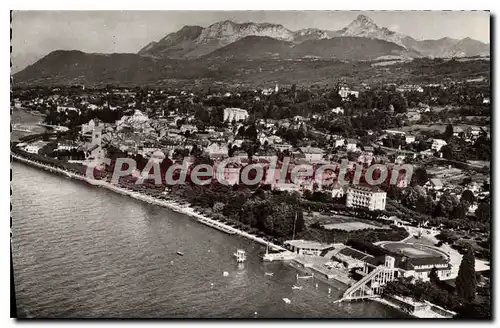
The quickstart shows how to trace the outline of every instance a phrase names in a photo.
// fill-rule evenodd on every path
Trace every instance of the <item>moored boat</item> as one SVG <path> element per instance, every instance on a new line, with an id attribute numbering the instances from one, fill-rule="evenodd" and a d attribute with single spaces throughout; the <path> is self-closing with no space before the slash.
<path id="1" fill-rule="evenodd" d="M 245 251 L 241 249 L 237 249 L 237 251 L 233 254 L 236 258 L 237 262 L 240 263 L 244 262 L 246 259 L 246 253 Z"/>

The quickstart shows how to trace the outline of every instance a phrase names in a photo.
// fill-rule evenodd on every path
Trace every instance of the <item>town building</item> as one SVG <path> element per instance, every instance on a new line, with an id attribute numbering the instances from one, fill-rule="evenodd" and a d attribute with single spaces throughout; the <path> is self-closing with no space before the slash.
<path id="1" fill-rule="evenodd" d="M 249 115 L 247 111 L 247 110 L 242 109 L 238 108 L 225 108 L 224 111 L 224 122 L 232 122 L 233 120 L 237 122 L 239 121 L 243 121 L 247 119 Z"/>
<path id="2" fill-rule="evenodd" d="M 240 178 L 241 165 L 237 164 L 239 163 L 228 163 L 222 170 L 222 172 L 220 172 L 219 163 L 216 163 L 213 172 L 213 178 L 219 180 L 221 177 L 225 184 L 234 185 L 239 184 Z M 220 178 L 219 174 L 221 174 Z"/>
<path id="3" fill-rule="evenodd" d="M 410 92 L 415 91 L 420 93 L 424 92 L 424 90 L 421 86 L 417 85 L 402 85 L 397 88 L 396 87 L 396 91 L 401 92 Z"/>
<path id="4" fill-rule="evenodd" d="M 166 157 L 166 156 L 163 151 L 159 150 L 155 150 L 151 155 L 151 161 L 157 163 L 161 163 Z"/>
<path id="5" fill-rule="evenodd" d="M 282 143 L 282 138 L 278 136 L 274 135 L 267 137 L 268 144 L 273 145 L 278 143 Z"/>
<path id="6" fill-rule="evenodd" d="M 471 191 L 474 195 L 475 196 L 477 197 L 478 195 L 482 190 L 481 186 L 477 183 L 477 182 L 473 181 L 471 182 L 465 186 L 466 188 L 467 189 Z"/>
<path id="7" fill-rule="evenodd" d="M 332 198 L 341 198 L 345 195 L 345 191 L 347 188 L 347 186 L 344 186 L 337 182 L 331 188 L 331 192 Z"/>
<path id="8" fill-rule="evenodd" d="M 78 147 L 79 147 L 77 143 L 71 140 L 66 140 L 58 142 L 57 150 L 60 151 L 66 150 L 69 151 L 78 149 Z"/>
<path id="9" fill-rule="evenodd" d="M 396 130 L 389 129 L 385 130 L 386 133 L 390 135 L 394 135 L 405 136 L 406 134 L 406 132 L 400 130 Z"/>
<path id="10" fill-rule="evenodd" d="M 345 139 L 342 137 L 338 136 L 334 136 L 333 139 L 333 145 L 335 148 L 342 147 L 345 145 Z"/>
<path id="11" fill-rule="evenodd" d="M 406 134 L 405 139 L 406 144 L 410 144 L 415 142 L 416 138 L 414 135 L 407 135 Z"/>
<path id="12" fill-rule="evenodd" d="M 382 191 L 382 190 L 375 186 L 363 185 L 353 185 L 348 187 L 347 191 L 346 204 L 347 207 L 359 207 L 366 208 L 372 211 L 375 210 L 385 210 L 386 202 L 386 192 Z"/>
<path id="13" fill-rule="evenodd" d="M 319 256 L 324 251 L 334 246 L 329 244 L 324 244 L 312 241 L 300 240 L 290 240 L 284 242 L 285 247 L 291 251 L 295 253 L 300 255 L 315 256 Z"/>
<path id="14" fill-rule="evenodd" d="M 481 130 L 479 127 L 475 126 L 471 126 L 466 130 L 466 134 L 470 136 L 473 139 L 475 139 L 480 136 Z"/>
<path id="15" fill-rule="evenodd" d="M 436 151 L 440 151 L 443 146 L 447 145 L 447 142 L 445 140 L 439 139 L 433 139 L 433 142 L 431 148 L 432 149 Z"/>
<path id="16" fill-rule="evenodd" d="M 347 139 L 347 142 L 346 147 L 347 151 L 356 151 L 357 149 L 357 141 L 354 139 Z"/>
<path id="17" fill-rule="evenodd" d="M 461 133 L 464 133 L 464 129 L 460 128 L 462 127 L 457 126 L 453 126 L 453 136 L 455 137 L 459 137 Z"/>
<path id="18" fill-rule="evenodd" d="M 407 114 L 406 112 L 406 116 L 408 120 L 408 121 L 413 122 L 420 121 L 422 116 L 421 117 L 421 113 L 417 111 L 414 111 L 408 110 Z"/>
<path id="19" fill-rule="evenodd" d="M 80 113 L 80 110 L 75 107 L 71 106 L 57 106 L 57 112 L 65 112 L 72 111 Z"/>
<path id="20" fill-rule="evenodd" d="M 87 122 L 86 124 L 82 124 L 81 129 L 81 133 L 84 134 L 92 133 L 95 127 L 97 126 L 104 125 L 100 120 L 96 118 L 97 119 L 92 119 Z"/>
<path id="21" fill-rule="evenodd" d="M 434 179 L 431 179 L 427 182 L 424 185 L 424 186 L 427 190 L 438 191 L 442 190 L 443 188 L 443 184 L 441 180 L 436 178 L 432 178 Z"/>
<path id="22" fill-rule="evenodd" d="M 331 109 L 331 112 L 337 114 L 344 114 L 344 109 L 340 107 L 336 107 L 336 108 Z"/>
<path id="23" fill-rule="evenodd" d="M 344 86 L 340 88 L 338 93 L 341 97 L 343 100 L 348 99 L 348 97 L 352 95 L 357 98 L 359 97 L 359 91 L 355 91 L 351 90 L 347 87 Z"/>
<path id="24" fill-rule="evenodd" d="M 430 272 L 434 268 L 436 268 L 437 274 L 440 280 L 445 280 L 450 278 L 451 274 L 451 269 L 450 265 L 446 259 L 442 257 L 437 256 L 427 257 L 418 258 L 414 257 L 406 259 L 407 258 L 402 257 L 396 267 L 400 269 L 402 276 L 407 277 L 414 277 L 415 279 L 419 279 L 423 281 L 428 281 Z"/>
<path id="25" fill-rule="evenodd" d="M 278 144 L 274 144 L 273 147 L 278 150 L 282 152 L 286 150 L 289 151 L 293 148 L 293 146 L 287 143 L 282 143 Z"/>
<path id="26" fill-rule="evenodd" d="M 305 158 L 306 161 L 313 162 L 321 161 L 323 157 L 324 152 L 321 148 L 312 147 L 308 146 L 310 147 L 300 147 L 301 152 L 304 154 Z"/>
<path id="27" fill-rule="evenodd" d="M 95 126 L 92 133 L 92 140 L 90 145 L 88 149 L 88 156 L 89 158 L 98 159 L 102 159 L 104 156 L 104 151 L 102 147 L 102 137 L 104 126 L 102 125 L 98 125 L 100 126 Z"/>
<path id="28" fill-rule="evenodd" d="M 369 152 L 361 152 L 361 153 L 358 157 L 357 162 L 361 164 L 367 164 L 367 165 L 371 164 L 374 158 L 373 153 Z"/>
<path id="29" fill-rule="evenodd" d="M 271 186 L 273 190 L 285 191 L 290 192 L 301 192 L 301 188 L 299 184 L 291 183 L 281 183 L 274 181 Z"/>
<path id="30" fill-rule="evenodd" d="M 38 142 L 31 143 L 25 146 L 24 150 L 29 153 L 38 154 L 41 148 L 42 149 L 46 144 L 46 142 L 40 141 L 36 141 Z"/>
<path id="31" fill-rule="evenodd" d="M 384 261 L 388 267 L 392 268 L 394 272 L 394 278 L 401 277 L 411 277 L 425 281 L 429 281 L 429 275 L 432 269 L 436 268 L 438 277 L 442 280 L 450 279 L 451 273 L 451 267 L 448 258 L 435 254 L 430 254 L 423 251 L 423 254 L 418 256 L 407 255 L 398 251 L 383 255 L 371 254 L 361 251 L 351 247 L 342 245 L 336 247 L 341 249 L 334 254 L 333 258 L 343 263 L 348 268 L 359 268 L 365 274 L 367 273 Z M 408 245 L 409 249 L 414 246 Z"/>
<path id="32" fill-rule="evenodd" d="M 191 135 L 192 134 L 198 131 L 197 127 L 193 125 L 187 124 L 185 124 L 180 127 L 181 134 L 182 133 L 189 131 Z"/>
<path id="33" fill-rule="evenodd" d="M 228 157 L 228 149 L 227 145 L 215 142 L 214 142 L 209 145 L 209 146 L 205 148 L 205 150 L 211 158 L 224 158 Z"/>

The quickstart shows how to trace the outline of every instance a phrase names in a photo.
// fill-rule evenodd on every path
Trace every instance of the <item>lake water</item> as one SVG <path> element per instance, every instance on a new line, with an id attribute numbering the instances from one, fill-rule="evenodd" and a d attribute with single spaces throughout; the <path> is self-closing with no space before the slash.
<path id="1" fill-rule="evenodd" d="M 263 247 L 240 237 L 228 235 L 203 225 L 188 217 L 157 206 L 141 202 L 115 193 L 61 177 L 16 162 L 12 164 L 13 173 L 12 192 L 12 245 L 16 298 L 18 315 L 37 318 L 56 317 L 109 318 L 114 317 L 145 318 L 401 318 L 404 314 L 374 302 L 332 304 L 343 292 L 334 288 L 329 296 L 327 285 L 311 280 L 299 281 L 305 288 L 296 291 L 291 288 L 296 283 L 296 271 L 282 263 L 263 263 L 260 258 Z M 238 247 L 247 251 L 247 261 L 239 266 L 232 255 Z M 291 305 L 282 301 L 284 297 L 291 299 Z M 264 272 L 273 272 L 274 276 L 265 276 Z M 176 255 L 177 250 L 183 252 L 184 256 Z M 224 270 L 230 274 L 223 278 Z"/>

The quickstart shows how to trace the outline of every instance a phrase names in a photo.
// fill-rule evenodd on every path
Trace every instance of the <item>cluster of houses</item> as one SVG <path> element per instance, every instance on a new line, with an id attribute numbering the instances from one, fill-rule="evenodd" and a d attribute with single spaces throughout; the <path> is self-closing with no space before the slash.
<path id="1" fill-rule="evenodd" d="M 401 149 L 401 145 L 398 146 L 397 159 L 395 160 L 399 163 L 403 162 L 407 157 L 414 158 L 420 157 L 423 158 L 432 156 L 443 157 L 442 148 L 448 144 L 448 142 L 440 138 L 432 138 L 422 139 L 411 133 L 396 129 L 386 129 L 384 134 L 378 137 L 375 143 L 379 145 L 384 145 L 384 140 L 390 137 L 396 137 L 405 142 L 403 144 L 406 149 Z M 472 144 L 484 133 L 489 139 L 490 132 L 487 128 L 475 126 L 468 126 L 466 129 L 459 126 L 453 126 L 453 137 L 460 138 L 467 143 Z M 412 145 L 421 141 L 429 148 L 417 152 L 408 149 L 412 149 Z"/>
<path id="2" fill-rule="evenodd" d="M 190 118 L 179 128 L 176 123 L 179 118 L 150 119 L 137 109 L 133 115 L 123 117 L 114 124 L 106 124 L 94 119 L 81 126 L 81 138 L 84 142 L 83 146 L 73 143 L 64 147 L 84 147 L 90 160 L 104 157 L 104 142 L 132 155 L 140 154 L 145 158 L 161 160 L 174 157 L 177 152 L 187 151 L 188 155 L 195 147 L 210 157 L 215 166 L 230 157 L 235 161 L 224 168 L 224 178 L 230 184 L 240 183 L 240 175 L 242 168 L 250 162 L 249 154 L 240 148 L 246 140 L 237 134 L 238 126 L 224 129 L 207 128 L 203 131 L 198 131 L 194 125 L 190 124 Z M 273 189 L 302 192 L 306 190 L 327 190 L 335 197 L 347 196 L 347 207 L 364 207 L 371 210 L 385 209 L 385 193 L 377 188 L 370 188 L 365 191 L 361 185 L 350 188 L 336 184 L 331 170 L 323 173 L 323 184 L 319 185 L 312 176 L 296 181 L 282 180 L 280 163 L 277 153 L 287 151 L 291 162 L 287 164 L 287 178 L 295 167 L 305 164 L 318 165 L 330 163 L 328 157 L 323 149 L 311 146 L 293 147 L 275 134 L 276 128 L 274 123 L 258 122 L 260 127 L 257 138 L 261 145 L 267 145 L 250 156 L 253 162 L 261 162 L 266 170 L 270 163 L 279 163 L 274 178 L 265 181 L 270 182 Z M 347 169 L 353 169 L 358 164 L 371 164 L 374 157 L 372 146 L 358 147 L 358 140 L 346 139 L 339 136 L 330 136 L 335 146 L 358 154 L 357 161 L 350 161 Z M 236 108 L 227 108 L 224 112 L 224 121 L 243 121 L 248 118 L 248 111 Z M 302 117 L 296 117 L 291 120 L 291 124 L 300 124 Z M 191 132 L 187 137 L 186 131 Z"/>
<path id="3" fill-rule="evenodd" d="M 246 150 L 245 145 L 254 142 L 239 133 L 240 128 L 244 126 L 250 115 L 247 110 L 233 107 L 223 109 L 224 129 L 208 125 L 199 131 L 195 116 L 191 114 L 180 114 L 178 110 L 163 109 L 160 114 L 151 119 L 150 110 L 135 110 L 133 114 L 124 116 L 112 124 L 104 123 L 94 119 L 81 126 L 80 141 L 58 141 L 57 150 L 83 150 L 89 160 L 99 159 L 106 155 L 105 145 L 114 147 L 131 155 L 139 155 L 157 160 L 189 155 L 195 152 L 206 154 L 216 164 L 230 157 L 237 160 L 227 167 L 226 175 L 231 183 L 239 183 L 238 172 L 251 161 L 265 163 L 270 163 L 285 155 L 292 160 L 289 170 L 299 165 L 307 164 L 316 165 L 332 163 L 339 163 L 338 159 L 349 157 L 348 169 L 352 170 L 357 165 L 368 166 L 374 163 L 383 163 L 390 166 L 406 163 L 409 158 L 437 156 L 448 142 L 438 138 L 424 140 L 429 148 L 418 153 L 411 150 L 395 149 L 395 161 L 384 155 L 376 155 L 375 148 L 383 146 L 384 139 L 396 136 L 404 140 L 405 147 L 421 141 L 416 135 L 395 129 L 386 130 L 373 144 L 363 144 L 359 140 L 338 135 L 327 134 L 314 130 L 308 122 L 311 119 L 298 116 L 288 119 L 277 120 L 269 119 L 256 120 L 257 140 L 261 147 L 251 154 Z M 348 188 L 335 183 L 334 178 L 324 177 L 324 185 L 319 185 L 312 179 L 305 179 L 298 184 L 276 179 L 272 180 L 272 187 L 276 189 L 302 192 L 306 190 L 321 190 L 331 192 L 332 197 L 346 197 L 346 205 L 354 207 L 364 207 L 372 210 L 385 209 L 385 193 L 371 187 Z M 100 97 L 89 93 L 75 97 L 54 95 L 32 99 L 30 104 L 25 104 L 15 99 L 15 107 L 33 104 L 56 107 L 58 112 L 70 112 L 81 113 L 82 106 L 96 110 L 104 107 L 114 109 L 109 103 L 105 102 L 97 106 L 93 97 Z M 279 129 L 302 129 L 318 135 L 319 139 L 327 141 L 328 147 L 322 148 L 311 146 L 304 137 L 301 147 L 294 147 L 277 134 Z M 484 131 L 478 127 L 471 126 L 466 129 L 454 126 L 453 135 L 474 142 Z M 160 91 L 148 90 L 146 98 L 156 99 L 156 92 L 170 100 L 183 99 L 187 101 L 195 96 L 191 93 L 183 92 L 177 95 L 167 95 Z M 124 98 L 128 108 L 136 107 L 136 93 L 128 90 L 112 90 L 111 94 Z M 339 87 L 339 95 L 346 101 L 352 96 L 358 97 L 360 92 L 351 90 L 348 86 L 343 85 Z M 420 92 L 419 86 L 405 85 L 397 88 L 403 92 L 410 90 Z M 427 187 L 433 190 L 438 198 L 441 191 L 437 183 L 429 182 Z M 26 150 L 37 153 L 42 145 L 30 144 Z M 343 115 L 345 109 L 339 107 L 331 109 L 332 114 Z M 263 90 L 262 94 L 278 92 L 278 84 L 277 87 Z M 403 188 L 407 186 L 407 180 L 399 179 L 397 185 Z M 416 114 L 430 110 L 424 106 L 418 110 Z M 373 131 L 368 131 L 368 135 L 372 135 Z"/>

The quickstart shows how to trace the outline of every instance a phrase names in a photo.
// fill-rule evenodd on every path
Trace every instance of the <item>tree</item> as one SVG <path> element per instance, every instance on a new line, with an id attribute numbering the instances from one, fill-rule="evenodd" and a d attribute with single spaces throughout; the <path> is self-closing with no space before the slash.
<path id="1" fill-rule="evenodd" d="M 410 182 L 420 185 L 424 185 L 428 180 L 428 175 L 426 169 L 423 167 L 418 167 L 415 171 L 412 177 L 412 181 Z"/>
<path id="2" fill-rule="evenodd" d="M 411 209 L 415 209 L 415 208 L 420 197 L 420 195 L 418 191 L 414 188 L 410 187 L 406 189 L 405 196 L 402 201 L 405 206 Z"/>
<path id="3" fill-rule="evenodd" d="M 219 213 L 223 211 L 225 205 L 223 204 L 225 203 L 220 202 L 216 202 L 213 207 L 213 211 Z"/>
<path id="4" fill-rule="evenodd" d="M 456 206 L 455 206 L 450 214 L 451 217 L 457 219 L 465 219 L 467 211 L 467 205 L 463 203 L 461 203 Z"/>
<path id="5" fill-rule="evenodd" d="M 304 190 L 303 195 L 304 198 L 307 199 L 311 199 L 312 197 L 312 193 L 309 189 L 305 189 L 307 190 Z"/>
<path id="6" fill-rule="evenodd" d="M 438 286 L 440 282 L 440 280 L 438 276 L 436 267 L 433 267 L 430 272 L 429 275 L 430 282 L 435 285 Z"/>
<path id="7" fill-rule="evenodd" d="M 453 137 L 453 126 L 450 124 L 448 124 L 443 135 L 443 139 L 446 141 L 448 141 L 452 139 Z"/>
<path id="8" fill-rule="evenodd" d="M 449 191 L 445 191 L 442 195 L 436 207 L 436 213 L 434 213 L 438 216 L 444 216 L 449 217 L 455 207 L 458 203 L 458 201 L 456 197 L 448 192 Z"/>
<path id="9" fill-rule="evenodd" d="M 475 212 L 475 215 L 478 221 L 483 222 L 488 222 L 490 219 L 490 203 L 488 202 L 482 202 L 478 204 L 478 207 Z"/>
<path id="10" fill-rule="evenodd" d="M 461 196 L 461 202 L 462 202 L 468 206 L 472 205 L 475 201 L 476 200 L 474 195 L 472 191 L 468 189 L 465 189 Z"/>
<path id="11" fill-rule="evenodd" d="M 255 125 L 256 124 L 251 124 L 245 131 L 245 136 L 252 140 L 253 140 L 257 139 L 257 135 L 258 135 Z"/>
<path id="12" fill-rule="evenodd" d="M 475 299 L 476 286 L 475 261 L 473 252 L 472 247 L 468 247 L 466 254 L 463 257 L 459 268 L 458 275 L 455 282 L 457 294 L 459 297 L 469 302 Z"/>

